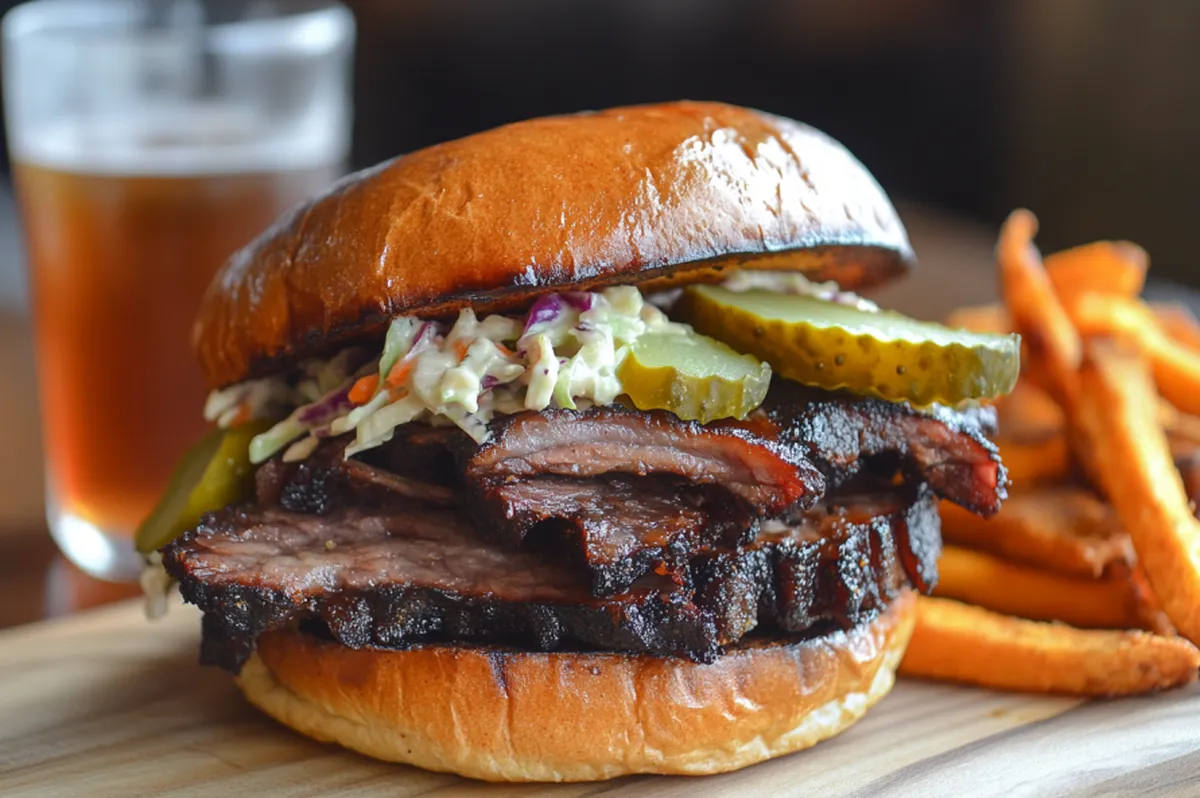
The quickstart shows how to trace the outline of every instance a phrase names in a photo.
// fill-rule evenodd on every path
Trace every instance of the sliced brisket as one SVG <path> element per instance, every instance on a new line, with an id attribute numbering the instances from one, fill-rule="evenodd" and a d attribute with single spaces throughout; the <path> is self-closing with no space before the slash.
<path id="1" fill-rule="evenodd" d="M 705 662 L 759 624 L 798 633 L 825 621 L 844 626 L 863 622 L 886 604 L 902 578 L 893 551 L 904 544 L 914 517 L 936 525 L 936 512 L 918 516 L 906 507 L 863 523 L 837 512 L 810 514 L 801 526 L 772 528 L 750 547 L 701 555 L 676 582 L 652 572 L 617 597 L 593 598 L 575 569 L 540 556 L 480 541 L 462 514 L 449 510 L 413 509 L 400 513 L 371 514 L 350 508 L 322 517 L 277 510 L 223 511 L 164 549 L 164 566 L 179 582 L 184 597 L 205 611 L 203 660 L 237 672 L 262 632 L 295 623 L 317 623 L 347 647 L 401 647 L 422 641 L 499 642 L 533 650 L 594 649 L 685 655 Z"/>
<path id="2" fill-rule="evenodd" d="M 765 437 L 775 437 L 784 447 L 799 446 L 824 475 L 829 491 L 845 484 L 865 469 L 900 469 L 912 483 L 927 482 L 938 495 L 986 517 L 994 514 L 1007 496 L 1007 474 L 1000 461 L 997 448 L 985 435 L 994 425 L 994 412 L 979 407 L 964 412 L 937 405 L 921 412 L 907 405 L 812 389 L 784 380 L 776 380 L 762 408 L 744 425 Z M 773 436 L 766 426 L 775 427 Z"/>
<path id="3" fill-rule="evenodd" d="M 532 532 L 538 541 L 563 541 L 569 554 L 587 568 L 592 591 L 599 596 L 621 591 L 647 572 L 672 573 L 699 551 L 714 547 L 735 547 L 752 539 L 758 519 L 815 503 L 825 492 L 822 477 L 795 446 L 782 446 L 759 437 L 749 430 L 724 426 L 702 426 L 663 412 L 642 413 L 615 406 L 578 411 L 555 410 L 510 416 L 493 424 L 491 441 L 481 446 L 467 445 L 459 449 L 471 511 L 483 533 L 514 546 L 521 545 Z"/>
<path id="4" fill-rule="evenodd" d="M 698 550 L 718 545 L 735 546 L 747 539 L 753 524 L 728 496 L 710 486 L 694 486 L 654 477 L 628 477 L 619 475 L 582 480 L 566 477 L 546 476 L 502 482 L 480 493 L 480 503 L 475 509 L 475 517 L 500 521 L 510 537 L 514 532 L 527 542 L 526 548 L 562 552 L 564 558 L 580 564 L 593 594 L 601 597 L 623 591 L 652 569 L 661 574 L 677 573 Z"/>
<path id="5" fill-rule="evenodd" d="M 344 451 L 353 436 L 343 436 L 324 440 L 309 457 L 300 462 L 288 463 L 277 457 L 264 463 L 255 473 L 257 499 L 259 506 L 270 507 L 277 506 L 294 512 L 324 515 L 344 507 L 367 507 L 380 508 L 418 504 L 446 507 L 454 502 L 453 478 L 448 468 L 432 468 L 423 474 L 420 469 L 397 467 L 405 460 L 400 450 L 415 458 L 437 458 L 444 462 L 450 461 L 444 438 L 439 438 L 437 446 L 409 445 L 409 438 L 419 436 L 422 428 L 411 425 L 418 435 L 403 435 L 392 453 L 386 456 L 384 464 L 344 458 Z"/>
<path id="6" fill-rule="evenodd" d="M 697 590 L 695 601 L 698 606 L 724 608 L 718 619 L 718 630 L 723 639 L 734 639 L 755 626 L 755 618 L 766 629 L 798 634 L 826 621 L 847 628 L 883 609 L 907 582 L 927 592 L 936 581 L 936 565 L 940 551 L 940 522 L 933 494 L 923 488 L 918 491 L 896 491 L 868 498 L 844 497 L 835 500 L 843 504 L 811 511 L 789 523 L 767 521 L 754 544 L 733 552 L 711 552 L 700 556 L 692 565 L 692 578 Z M 939 545 L 913 548 L 913 543 L 933 539 Z"/>
<path id="7" fill-rule="evenodd" d="M 694 484 L 720 486 L 762 516 L 771 516 L 800 503 L 810 505 L 824 493 L 823 479 L 795 443 L 781 443 L 761 438 L 749 430 L 727 426 L 703 426 L 662 411 L 642 412 L 615 406 L 593 408 L 585 411 L 553 410 L 507 416 L 493 423 L 491 440 L 479 447 L 466 447 L 462 460 L 467 484 L 484 488 L 507 481 L 549 475 L 582 479 L 611 474 L 670 475 Z"/>
<path id="8" fill-rule="evenodd" d="M 278 510 L 228 511 L 208 517 L 197 529 L 164 549 L 164 567 L 179 580 L 183 597 L 212 616 L 206 623 L 203 660 L 237 672 L 261 632 L 299 620 L 319 619 L 341 643 L 355 648 L 371 645 L 396 647 L 424 640 L 504 641 L 539 650 L 576 646 L 636 651 L 687 652 L 701 659 L 715 657 L 719 644 L 713 619 L 690 603 L 691 593 L 656 575 L 617 598 L 593 600 L 573 569 L 532 554 L 479 541 L 464 516 L 451 511 L 415 510 L 391 514 L 369 514 L 350 508 L 323 517 Z"/>
<path id="9" fill-rule="evenodd" d="M 494 423 L 492 440 L 480 447 L 471 443 L 458 447 L 472 510 L 483 532 L 516 546 L 534 529 L 573 542 L 566 549 L 587 566 L 597 596 L 620 591 L 649 570 L 674 574 L 680 565 L 705 550 L 734 548 L 754 538 L 757 520 L 802 512 L 827 490 L 842 489 L 867 479 L 889 478 L 900 470 L 912 485 L 927 483 L 940 495 L 986 515 L 995 512 L 1006 494 L 1006 476 L 995 447 L 985 436 L 995 418 L 989 409 L 916 411 L 911 406 L 810 389 L 777 379 L 763 408 L 747 419 L 700 426 L 664 413 L 640 413 L 619 408 L 517 414 Z M 639 483 L 650 475 L 674 480 L 670 490 Z M 932 541 L 914 540 L 927 547 L 936 544 L 936 531 Z M 615 484 L 612 474 L 625 475 Z"/>

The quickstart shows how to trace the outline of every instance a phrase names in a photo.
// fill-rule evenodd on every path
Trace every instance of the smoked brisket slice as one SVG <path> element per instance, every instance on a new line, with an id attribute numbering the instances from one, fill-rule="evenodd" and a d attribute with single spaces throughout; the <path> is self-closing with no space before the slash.
<path id="1" fill-rule="evenodd" d="M 454 503 L 455 489 L 446 436 L 439 434 L 443 431 L 409 424 L 412 429 L 402 431 L 393 454 L 378 455 L 370 461 L 359 458 L 346 459 L 343 452 L 354 436 L 346 435 L 325 440 L 303 461 L 288 463 L 278 456 L 261 465 L 255 473 L 257 503 L 265 507 L 277 506 L 294 512 L 325 515 L 345 507 L 382 508 L 413 505 L 448 506 Z M 411 444 L 410 439 L 419 438 L 427 430 L 434 443 Z M 406 456 L 412 463 L 403 468 Z"/>
<path id="2" fill-rule="evenodd" d="M 480 540 L 464 515 L 449 510 L 415 509 L 389 515 L 344 509 L 324 518 L 280 510 L 232 510 L 208 516 L 200 526 L 163 550 L 165 568 L 178 581 L 184 598 L 205 611 L 202 661 L 238 672 L 262 632 L 298 623 L 317 624 L 345 646 L 399 648 L 427 641 L 500 643 L 530 650 L 613 650 L 662 655 L 682 655 L 709 662 L 727 645 L 758 626 L 799 634 L 818 624 L 850 626 L 869 620 L 893 597 L 904 576 L 895 553 L 911 536 L 912 523 L 931 523 L 936 537 L 936 513 L 915 512 L 919 502 L 864 520 L 840 510 L 811 514 L 797 527 L 772 526 L 754 544 L 737 550 L 702 554 L 673 580 L 651 572 L 618 596 L 593 598 L 578 570 L 530 552 L 517 551 Z"/>
<path id="3" fill-rule="evenodd" d="M 460 458 L 467 485 L 481 491 L 503 482 L 546 475 L 583 479 L 614 474 L 672 476 L 693 484 L 718 486 L 764 518 L 798 505 L 809 506 L 824 494 L 824 482 L 798 445 L 767 440 L 746 429 L 725 425 L 699 425 L 663 411 L 642 412 L 610 405 L 582 411 L 556 410 L 515 414 L 493 421 L 490 440 L 480 446 L 464 446 Z"/>
<path id="4" fill-rule="evenodd" d="M 940 522 L 934 496 L 924 487 L 914 491 L 906 489 L 869 497 L 838 497 L 839 505 L 812 510 L 790 523 L 767 521 L 754 544 L 733 552 L 711 552 L 700 556 L 691 566 L 697 606 L 722 608 L 717 630 L 723 639 L 734 639 L 753 627 L 796 634 L 827 622 L 846 629 L 875 615 L 909 583 L 928 593 L 936 582 L 936 565 L 940 552 Z M 931 540 L 939 543 L 914 548 L 914 543 Z"/>
<path id="5" fill-rule="evenodd" d="M 489 442 L 458 447 L 469 510 L 483 533 L 511 546 L 521 546 L 532 533 L 535 548 L 548 541 L 584 567 L 593 594 L 603 596 L 622 591 L 647 572 L 673 573 L 703 549 L 736 547 L 752 539 L 759 519 L 811 505 L 824 494 L 823 478 L 794 445 L 783 446 L 731 425 L 703 426 L 664 412 L 639 412 L 620 407 L 603 407 L 580 411 L 554 410 L 513 415 L 493 422 Z"/>
<path id="6" fill-rule="evenodd" d="M 703 551 L 734 549 L 753 540 L 760 519 L 802 512 L 825 492 L 902 473 L 910 485 L 930 484 L 935 493 L 988 516 L 1005 498 L 1007 477 L 994 446 L 984 435 L 994 424 L 994 413 L 987 409 L 960 411 L 937 407 L 920 412 L 907 405 L 812 389 L 777 379 L 762 409 L 743 421 L 720 422 L 702 427 L 663 413 L 639 413 L 619 408 L 517 414 L 494 423 L 492 440 L 481 446 L 469 442 L 459 448 L 471 511 L 483 532 L 516 547 L 536 530 L 535 545 L 549 539 L 586 567 L 595 595 L 618 593 L 646 572 L 673 573 Z M 919 585 L 930 581 L 920 570 L 925 557 L 908 559 Z M 674 482 L 668 490 L 642 482 L 651 476 Z M 936 530 L 931 540 L 913 539 L 926 548 L 937 545 Z M 803 483 L 789 494 L 778 487 Z"/>
<path id="7" fill-rule="evenodd" d="M 576 647 L 688 654 L 702 660 L 715 657 L 720 644 L 713 619 L 691 604 L 691 592 L 655 575 L 616 598 L 593 600 L 575 570 L 535 555 L 480 541 L 463 514 L 431 509 L 380 515 L 347 508 L 325 517 L 271 509 L 228 511 L 208 516 L 197 529 L 164 549 L 164 566 L 179 582 L 183 597 L 206 612 L 202 661 L 237 672 L 260 633 L 298 620 L 319 619 L 341 643 L 356 649 L 367 645 L 399 647 L 418 641 L 503 641 L 536 650 Z"/>
<path id="8" fill-rule="evenodd" d="M 526 548 L 558 555 L 579 565 L 594 596 L 606 596 L 621 592 L 651 570 L 661 574 L 678 573 L 698 551 L 719 547 L 730 549 L 752 540 L 755 522 L 742 505 L 716 486 L 697 486 L 661 477 L 631 477 L 620 475 L 586 479 L 552 476 L 505 480 L 477 494 L 477 503 L 472 510 L 482 529 L 491 524 L 500 524 L 501 538 L 524 540 Z"/>
<path id="9" fill-rule="evenodd" d="M 762 519 L 801 513 L 829 490 L 843 490 L 858 482 L 903 474 L 910 484 L 929 483 L 937 494 L 986 515 L 996 510 L 1005 494 L 1006 475 L 994 447 L 985 436 L 995 417 L 989 409 L 916 411 L 910 406 L 809 389 L 777 379 L 762 409 L 747 419 L 700 426 L 665 413 L 643 413 L 618 407 L 521 413 L 494 421 L 491 440 L 479 446 L 455 428 L 412 424 L 399 426 L 392 441 L 347 461 L 342 456 L 348 437 L 329 439 L 301 464 L 285 464 L 277 457 L 258 470 L 258 505 L 325 515 L 348 507 L 394 511 L 411 506 L 465 506 L 482 535 L 515 548 L 534 548 L 582 566 L 590 592 L 601 597 L 621 592 L 647 573 L 674 574 L 703 551 L 733 549 L 752 541 Z"/>
<path id="10" fill-rule="evenodd" d="M 829 492 L 845 484 L 866 469 L 899 469 L 913 484 L 926 483 L 940 496 L 986 517 L 994 514 L 1007 496 L 1007 476 L 996 447 L 985 435 L 994 431 L 994 412 L 983 407 L 962 411 L 936 405 L 920 412 L 909 405 L 808 388 L 786 380 L 775 380 L 763 406 L 742 425 L 764 438 L 773 438 L 786 447 L 798 446 L 824 476 Z"/>

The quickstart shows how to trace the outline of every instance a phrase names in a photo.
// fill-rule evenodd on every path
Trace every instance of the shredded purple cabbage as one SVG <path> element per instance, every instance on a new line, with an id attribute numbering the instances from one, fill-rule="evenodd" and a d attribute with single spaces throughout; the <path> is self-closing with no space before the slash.
<path id="1" fill-rule="evenodd" d="M 414 339 L 413 343 L 409 350 L 410 353 L 431 342 L 435 338 L 438 333 L 438 325 L 433 322 L 427 321 L 423 323 Z"/>
<path id="2" fill-rule="evenodd" d="M 591 293 L 575 291 L 540 296 L 532 305 L 525 322 L 521 337 L 523 339 L 537 328 L 554 322 L 568 308 L 583 312 L 591 309 L 595 301 L 595 295 Z M 518 354 L 524 356 L 525 352 L 524 347 L 518 347 Z"/>
<path id="3" fill-rule="evenodd" d="M 556 320 L 566 307 L 563 295 L 554 294 L 540 296 L 532 306 L 527 317 L 523 330 L 522 335 L 528 334 L 531 329 L 537 325 L 548 324 Z"/>
<path id="4" fill-rule="evenodd" d="M 352 383 L 348 382 L 343 385 L 331 391 L 315 402 L 302 407 L 297 415 L 297 421 L 307 427 L 323 426 L 331 422 L 336 418 L 348 411 L 354 406 L 348 395 L 352 387 Z"/>
<path id="5" fill-rule="evenodd" d="M 560 295 L 565 302 L 572 307 L 581 312 L 590 310 L 593 306 L 595 299 L 595 294 L 588 292 L 567 292 Z"/>

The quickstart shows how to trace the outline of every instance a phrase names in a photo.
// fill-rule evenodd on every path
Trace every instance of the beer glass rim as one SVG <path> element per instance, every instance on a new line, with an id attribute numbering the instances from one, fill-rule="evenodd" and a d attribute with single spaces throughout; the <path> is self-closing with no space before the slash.
<path id="1" fill-rule="evenodd" d="M 0 21 L 4 115 L 8 149 L 13 159 L 71 164 L 90 173 L 175 171 L 220 157 L 224 169 L 244 169 L 269 162 L 279 169 L 344 157 L 350 146 L 349 64 L 356 38 L 354 15 L 337 0 L 299 0 L 265 3 L 248 0 L 219 7 L 206 17 L 200 0 L 149 3 L 145 0 L 32 0 L 10 10 Z M 299 93 L 271 96 L 271 83 L 293 66 L 321 70 Z M 134 151 L 139 138 L 160 141 L 150 161 Z M 193 136 L 198 113 L 217 134 Z M 256 144 L 242 132 L 252 128 L 268 136 Z M 88 140 L 88 158 L 81 160 L 80 141 Z M 234 73 L 252 78 L 234 80 Z"/>
<path id="2" fill-rule="evenodd" d="M 354 19 L 351 11 L 336 0 L 300 0 L 300 2 L 277 7 L 273 14 L 221 21 L 204 21 L 197 25 L 206 32 L 212 46 L 218 50 L 239 51 L 285 50 L 316 55 L 350 45 L 354 36 Z M 0 37 L 7 48 L 42 38 L 64 38 L 101 35 L 126 36 L 137 32 L 146 5 L 144 0 L 30 0 L 12 8 L 0 18 Z"/>

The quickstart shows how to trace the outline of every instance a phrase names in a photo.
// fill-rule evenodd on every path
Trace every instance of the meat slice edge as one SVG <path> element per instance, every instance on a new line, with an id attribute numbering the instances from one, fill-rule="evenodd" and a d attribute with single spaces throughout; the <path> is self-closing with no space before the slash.
<path id="1" fill-rule="evenodd" d="M 773 385 L 764 404 L 746 423 L 764 436 L 774 435 L 783 445 L 800 447 L 821 472 L 830 492 L 847 483 L 866 468 L 883 460 L 899 466 L 913 484 L 928 483 L 939 496 L 986 517 L 996 513 L 1007 496 L 1007 475 L 995 445 L 986 435 L 994 431 L 995 413 L 987 408 L 972 408 L 962 412 L 941 405 L 918 411 L 909 405 L 811 389 L 782 379 Z"/>
<path id="2" fill-rule="evenodd" d="M 707 553 L 689 564 L 688 585 L 650 574 L 616 597 L 593 598 L 576 571 L 536 556 L 479 541 L 464 516 L 452 511 L 428 510 L 382 515 L 347 510 L 324 518 L 277 510 L 231 511 L 207 517 L 200 527 L 164 549 L 164 566 L 179 582 L 184 598 L 205 611 L 202 661 L 237 672 L 262 632 L 295 624 L 317 622 L 344 646 L 398 648 L 429 641 L 502 643 L 532 650 L 614 650 L 660 655 L 683 655 L 704 662 L 758 626 L 799 634 L 823 625 L 852 626 L 869 619 L 892 599 L 905 578 L 895 549 L 904 547 L 904 530 L 898 524 L 909 523 L 914 505 L 860 520 L 866 510 L 814 512 L 802 524 L 768 529 L 756 543 L 736 551 Z"/>
<path id="3" fill-rule="evenodd" d="M 256 495 L 259 506 L 279 506 L 290 511 L 326 515 L 342 507 L 355 506 L 381 508 L 412 505 L 451 506 L 455 498 L 454 479 L 443 469 L 430 469 L 426 474 L 414 468 L 397 468 L 392 462 L 382 465 L 357 458 L 346 459 L 343 452 L 353 436 L 342 436 L 324 440 L 308 458 L 300 462 L 286 463 L 278 456 L 261 465 L 255 473 Z M 420 452 L 416 457 L 430 459 L 437 453 Z M 450 459 L 446 451 L 441 459 Z M 411 454 L 411 446 L 404 451 Z"/>
<path id="4" fill-rule="evenodd" d="M 736 551 L 706 552 L 693 562 L 691 579 L 696 588 L 695 602 L 701 607 L 723 606 L 717 629 L 723 639 L 737 638 L 737 629 L 760 628 L 797 634 L 826 623 L 846 629 L 871 618 L 897 596 L 907 583 L 927 593 L 936 581 L 936 565 L 940 550 L 940 524 L 935 497 L 927 487 L 921 486 L 865 495 L 831 497 L 830 504 L 788 521 L 767 521 L 753 544 Z"/>
<path id="5" fill-rule="evenodd" d="M 413 510 L 390 514 L 366 514 L 353 508 L 322 517 L 274 509 L 227 511 L 207 517 L 197 529 L 163 549 L 165 569 L 179 581 L 182 595 L 208 615 L 202 661 L 238 672 L 259 633 L 303 619 L 320 619 L 340 642 L 356 649 L 370 644 L 397 647 L 424 640 L 510 641 L 540 651 L 572 645 L 644 652 L 684 653 L 701 660 L 714 659 L 720 645 L 712 618 L 691 604 L 691 592 L 659 576 L 643 580 L 619 597 L 594 600 L 573 568 L 479 540 L 465 517 L 453 511 Z"/>
<path id="6" fill-rule="evenodd" d="M 490 525 L 514 542 L 524 541 L 525 548 L 547 552 L 579 565 L 594 596 L 618 594 L 650 571 L 665 575 L 678 573 L 698 551 L 719 547 L 734 548 L 751 540 L 757 523 L 741 505 L 713 486 L 698 486 L 652 477 L 610 476 L 583 480 L 567 477 L 543 476 L 503 481 L 480 493 L 473 513 L 486 529 Z"/>
<path id="7" fill-rule="evenodd" d="M 676 476 L 694 484 L 720 486 L 743 501 L 760 516 L 771 516 L 799 504 L 811 505 L 825 492 L 822 477 L 805 457 L 802 448 L 761 438 L 749 430 L 727 425 L 699 425 L 663 411 L 640 412 L 618 407 L 597 407 L 585 411 L 553 410 L 509 416 L 493 423 L 491 440 L 479 447 L 464 447 L 460 456 L 467 482 L 484 490 L 497 482 L 545 475 L 587 478 L 617 473 L 644 476 L 653 474 Z"/>

